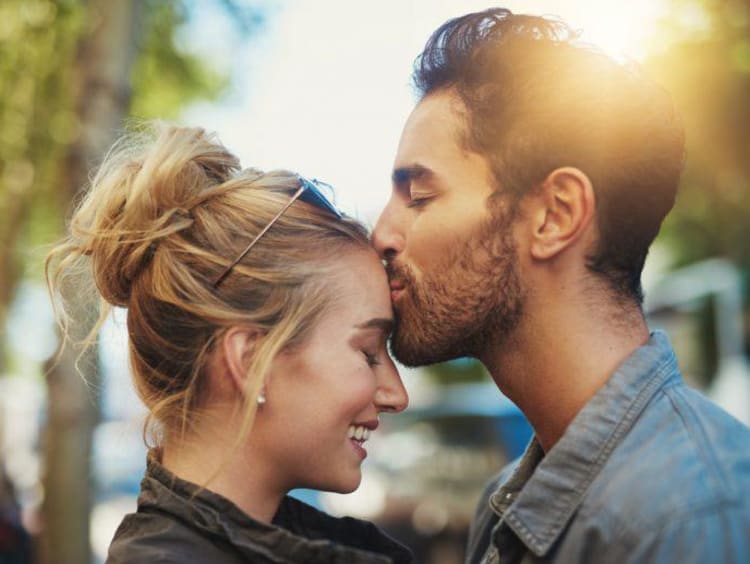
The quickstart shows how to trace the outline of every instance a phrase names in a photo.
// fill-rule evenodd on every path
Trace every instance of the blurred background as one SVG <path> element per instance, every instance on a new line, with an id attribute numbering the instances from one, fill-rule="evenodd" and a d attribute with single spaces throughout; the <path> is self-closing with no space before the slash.
<path id="1" fill-rule="evenodd" d="M 291 168 L 336 185 L 339 206 L 372 225 L 389 194 L 391 164 L 402 125 L 415 100 L 409 82 L 411 64 L 433 29 L 450 17 L 489 6 L 475 1 L 385 0 L 376 3 L 347 0 L 2 0 L 0 7 L 0 563 L 100 563 L 121 516 L 133 510 L 146 454 L 141 438 L 142 409 L 131 388 L 125 351 L 124 312 L 118 310 L 107 325 L 98 344 L 76 362 L 78 351 L 71 347 L 52 365 L 59 339 L 43 281 L 43 256 L 57 239 L 92 167 L 130 119 L 164 118 L 210 128 L 247 166 Z M 688 136 L 688 162 L 679 199 L 650 255 L 644 279 L 650 323 L 669 330 L 688 380 L 746 423 L 750 422 L 750 388 L 747 364 L 750 189 L 750 0 L 506 1 L 513 11 L 560 16 L 614 57 L 638 60 L 669 89 L 684 117 Z M 414 548 L 420 563 L 461 563 L 468 524 L 483 483 L 507 461 L 519 455 L 532 433 L 521 413 L 493 387 L 477 362 L 461 360 L 420 370 L 402 370 L 413 403 L 409 413 L 387 419 L 387 428 L 373 437 L 362 487 L 348 497 L 301 490 L 297 495 L 329 511 L 374 519 Z M 75 338 L 86 333 L 93 296 L 83 295 Z"/>

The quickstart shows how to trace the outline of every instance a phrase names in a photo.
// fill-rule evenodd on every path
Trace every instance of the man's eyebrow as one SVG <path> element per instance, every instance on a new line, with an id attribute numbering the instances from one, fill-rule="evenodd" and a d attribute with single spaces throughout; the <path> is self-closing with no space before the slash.
<path id="1" fill-rule="evenodd" d="M 364 330 L 373 329 L 381 330 L 383 332 L 387 335 L 392 331 L 393 325 L 393 319 L 389 318 L 373 318 L 365 322 L 354 326 L 355 328 Z"/>
<path id="2" fill-rule="evenodd" d="M 431 175 L 432 171 L 428 168 L 419 164 L 416 164 L 408 166 L 400 167 L 395 168 L 392 174 L 392 183 L 395 185 L 400 185 L 407 184 L 412 180 L 425 176 Z"/>

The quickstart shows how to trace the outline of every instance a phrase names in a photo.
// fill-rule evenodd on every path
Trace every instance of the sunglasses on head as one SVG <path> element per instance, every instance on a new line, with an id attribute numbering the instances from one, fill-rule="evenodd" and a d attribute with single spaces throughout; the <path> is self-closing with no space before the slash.
<path id="1" fill-rule="evenodd" d="M 213 283 L 213 287 L 218 287 L 221 282 L 226 278 L 231 271 L 250 251 L 253 247 L 260 239 L 278 220 L 297 199 L 301 200 L 306 202 L 323 210 L 330 212 L 338 218 L 342 218 L 342 213 L 337 209 L 321 191 L 321 187 L 325 187 L 332 190 L 330 185 L 316 179 L 308 179 L 298 175 L 300 186 L 291 197 L 289 200 L 238 256 L 227 267 Z"/>

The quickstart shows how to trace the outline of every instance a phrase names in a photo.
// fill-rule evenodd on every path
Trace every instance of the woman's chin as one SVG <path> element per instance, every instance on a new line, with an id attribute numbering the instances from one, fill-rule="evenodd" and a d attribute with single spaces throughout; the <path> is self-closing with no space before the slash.
<path id="1" fill-rule="evenodd" d="M 362 479 L 361 473 L 359 473 L 355 476 L 357 477 L 353 476 L 349 479 L 343 480 L 325 490 L 333 493 L 344 494 L 348 494 L 353 492 L 358 489 Z"/>

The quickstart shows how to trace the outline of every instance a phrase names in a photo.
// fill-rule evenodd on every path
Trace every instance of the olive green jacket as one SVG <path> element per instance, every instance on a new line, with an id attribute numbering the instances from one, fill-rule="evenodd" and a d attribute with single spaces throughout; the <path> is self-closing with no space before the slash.
<path id="1" fill-rule="evenodd" d="M 253 519 L 224 497 L 177 478 L 157 462 L 153 457 L 149 457 L 146 473 L 141 483 L 137 512 L 126 516 L 120 525 L 109 548 L 107 564 L 163 563 L 203 563 L 218 564 L 233 563 L 285 564 L 289 563 L 332 564 L 408 564 L 412 559 L 410 551 L 384 533 L 372 523 L 347 517 L 335 518 L 291 497 L 285 497 L 271 525 Z"/>

